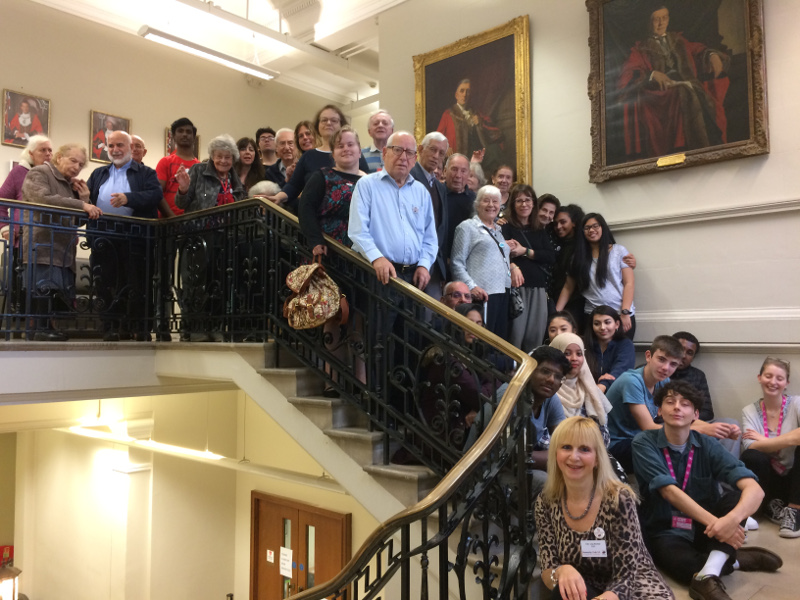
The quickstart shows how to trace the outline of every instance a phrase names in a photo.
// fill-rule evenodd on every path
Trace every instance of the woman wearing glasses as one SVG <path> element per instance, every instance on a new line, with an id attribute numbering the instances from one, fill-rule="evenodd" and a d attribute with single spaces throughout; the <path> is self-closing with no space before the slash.
<path id="1" fill-rule="evenodd" d="M 455 232 L 451 255 L 451 265 L 454 279 L 465 283 L 470 289 L 474 302 L 486 302 L 485 327 L 503 339 L 507 338 L 508 318 L 508 305 L 511 286 L 517 287 L 523 284 L 523 278 L 518 266 L 510 263 L 510 249 L 504 238 L 500 227 L 494 223 L 500 209 L 501 193 L 497 187 L 486 185 L 479 190 L 475 202 L 476 215 L 458 225 Z"/>
<path id="2" fill-rule="evenodd" d="M 575 290 L 583 294 L 585 300 L 584 313 L 589 315 L 597 306 L 606 305 L 619 310 L 622 329 L 628 338 L 633 339 L 635 330 L 634 283 L 633 269 L 622 260 L 629 253 L 625 247 L 616 243 L 603 217 L 597 213 L 589 213 L 584 217 L 581 227 L 582 234 L 578 233 L 572 266 L 557 303 L 556 310 L 563 310 Z"/>
<path id="3" fill-rule="evenodd" d="M 507 223 L 502 226 L 502 233 L 511 248 L 512 263 L 518 267 L 524 279 L 523 285 L 519 288 L 523 302 L 523 312 L 510 322 L 509 341 L 522 350 L 528 352 L 541 344 L 545 336 L 546 324 L 548 312 L 546 287 L 555 258 L 555 252 L 550 243 L 545 229 L 539 225 L 536 216 L 536 194 L 530 185 L 520 184 L 513 187 L 510 193 L 506 211 Z"/>
<path id="4" fill-rule="evenodd" d="M 274 196 L 268 196 L 269 200 L 281 204 L 293 213 L 297 212 L 298 199 L 309 179 L 316 172 L 325 167 L 334 167 L 331 144 L 332 137 L 339 129 L 348 124 L 347 118 L 337 106 L 327 105 L 316 114 L 314 125 L 320 143 L 318 147 L 304 152 L 297 162 L 292 176 L 280 192 Z M 368 166 L 363 156 L 359 160 L 359 169 L 365 173 L 369 172 Z"/>

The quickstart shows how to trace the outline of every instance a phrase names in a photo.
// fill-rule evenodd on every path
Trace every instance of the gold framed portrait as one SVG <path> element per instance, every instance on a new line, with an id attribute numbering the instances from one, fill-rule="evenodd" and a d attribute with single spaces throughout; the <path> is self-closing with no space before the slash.
<path id="1" fill-rule="evenodd" d="M 132 122 L 130 118 L 121 117 L 104 112 L 92 110 L 90 112 L 90 160 L 108 164 L 111 162 L 107 153 L 106 143 L 108 134 L 113 131 L 124 131 L 131 134 L 131 126 Z"/>
<path id="2" fill-rule="evenodd" d="M 447 137 L 451 151 L 463 154 L 469 158 L 477 151 L 485 151 L 482 164 L 488 178 L 502 164 L 515 168 L 515 181 L 522 183 L 531 183 L 531 97 L 530 80 L 529 19 L 526 15 L 484 32 L 464 38 L 430 52 L 413 57 L 415 76 L 415 136 L 420 141 L 428 132 L 439 131 Z"/>
<path id="3" fill-rule="evenodd" d="M 591 102 L 592 163 L 589 170 L 589 182 L 600 183 L 608 180 L 769 153 L 762 0 L 712 0 L 705 2 L 670 0 L 655 3 L 643 0 L 586 0 L 590 18 L 590 72 L 588 91 Z"/>
<path id="4" fill-rule="evenodd" d="M 35 135 L 50 136 L 50 115 L 51 105 L 50 100 L 23 92 L 18 92 L 6 89 L 3 92 L 3 129 L 2 144 L 25 148 L 30 138 Z"/>

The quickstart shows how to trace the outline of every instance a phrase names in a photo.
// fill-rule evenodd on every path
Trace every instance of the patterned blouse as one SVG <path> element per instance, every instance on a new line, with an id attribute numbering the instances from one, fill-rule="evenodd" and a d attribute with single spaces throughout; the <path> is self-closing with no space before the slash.
<path id="1" fill-rule="evenodd" d="M 549 503 L 540 495 L 535 504 L 535 518 L 539 537 L 540 551 L 540 562 L 543 573 L 561 565 L 569 564 L 576 568 L 588 584 L 599 590 L 614 592 L 623 600 L 674 599 L 674 595 L 657 570 L 644 544 L 638 519 L 635 501 L 629 492 L 624 490 L 620 493 L 618 505 L 614 505 L 610 498 L 603 498 L 595 521 L 587 532 L 574 531 L 567 523 L 561 503 Z M 581 540 L 599 540 L 601 535 L 606 542 L 608 556 L 603 558 L 583 558 L 581 554 Z"/>
<path id="2" fill-rule="evenodd" d="M 309 247 L 324 245 L 323 233 L 348 246 L 353 245 L 347 235 L 351 197 L 356 183 L 361 176 L 338 171 L 328 166 L 313 174 L 306 185 L 301 197 L 298 214 L 302 230 L 307 235 Z"/>

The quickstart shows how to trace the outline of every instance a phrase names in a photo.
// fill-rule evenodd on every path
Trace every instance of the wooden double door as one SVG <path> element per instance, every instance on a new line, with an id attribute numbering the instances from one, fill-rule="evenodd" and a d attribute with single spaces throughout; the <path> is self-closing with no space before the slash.
<path id="1" fill-rule="evenodd" d="M 340 572 L 351 556 L 351 514 L 343 514 L 256 491 L 251 491 L 251 577 L 250 600 L 282 600 L 292 595 L 330 580 Z M 281 548 L 291 551 L 291 578 L 280 573 Z"/>

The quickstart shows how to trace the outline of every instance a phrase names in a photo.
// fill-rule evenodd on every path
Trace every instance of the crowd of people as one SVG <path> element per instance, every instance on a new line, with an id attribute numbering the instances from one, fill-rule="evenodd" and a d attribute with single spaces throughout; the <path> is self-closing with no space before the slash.
<path id="1" fill-rule="evenodd" d="M 312 255 L 324 257 L 329 253 L 325 235 L 352 248 L 370 262 L 380 283 L 400 278 L 532 355 L 538 364 L 531 380 L 535 509 L 544 581 L 556 598 L 673 598 L 656 568 L 689 587 L 693 599 L 729 598 L 720 577 L 734 570 L 775 571 L 782 560 L 768 549 L 741 546 L 758 510 L 780 526 L 781 537 L 800 537 L 800 467 L 794 468 L 800 446 L 800 398 L 787 395 L 789 363 L 768 357 L 758 375 L 762 397 L 744 410 L 741 423 L 715 417 L 706 375 L 692 364 L 701 344 L 690 332 L 656 336 L 645 355 L 645 364 L 635 369 L 635 257 L 615 240 L 604 218 L 515 181 L 514 167 L 502 165 L 486 176 L 481 167 L 482 151 L 469 156 L 451 151 L 447 136 L 433 131 L 420 140 L 395 126 L 386 110 L 372 114 L 367 125 L 371 144 L 364 145 L 339 108 L 329 105 L 291 129 L 259 128 L 253 137 L 215 136 L 208 145 L 208 160 L 201 163 L 193 153 L 198 130 L 188 118 L 176 119 L 171 128 L 176 151 L 160 160 L 155 171 L 144 165 L 145 141 L 120 130 L 107 136 L 108 166 L 95 170 L 87 182 L 79 178 L 88 154 L 79 144 L 65 144 L 54 151 L 49 139 L 34 135 L 0 190 L 0 197 L 84 210 L 92 221 L 106 214 L 164 218 L 229 204 L 257 194 L 296 214 Z M 27 254 L 37 264 L 26 271 L 39 287 L 74 288 L 75 266 L 74 221 L 66 216 L 46 252 Z M 462 450 L 472 445 L 491 414 L 481 402 L 482 388 L 497 382 L 477 380 L 465 387 L 463 411 L 446 427 Z M 152 339 L 131 293 L 125 322 L 105 321 L 105 340 Z M 123 248 L 99 247 L 88 235 L 93 264 L 102 265 L 107 251 L 123 256 L 113 277 L 132 286 L 141 273 Z M 445 377 L 448 366 L 432 349 L 421 355 L 432 379 Z M 62 340 L 66 337 L 45 317 L 37 324 L 35 340 Z M 45 230 L 34 226 L 25 230 L 21 244 L 32 244 Z M 628 482 L 635 476 L 642 505 Z M 460 342 L 470 346 L 475 338 L 467 333 Z"/>

